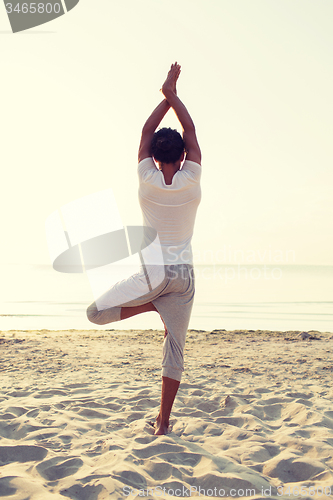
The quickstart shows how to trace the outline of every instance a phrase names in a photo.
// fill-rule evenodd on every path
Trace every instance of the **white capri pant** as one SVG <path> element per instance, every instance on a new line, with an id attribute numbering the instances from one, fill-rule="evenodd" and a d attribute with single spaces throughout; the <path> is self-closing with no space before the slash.
<path id="1" fill-rule="evenodd" d="M 144 269 L 125 280 L 120 281 L 98 299 L 99 311 L 94 301 L 87 309 L 87 316 L 90 321 L 96 324 L 102 325 L 121 320 L 121 308 L 137 306 L 152 302 L 161 316 L 167 328 L 168 333 L 164 340 L 163 348 L 162 375 L 169 378 L 180 381 L 184 367 L 184 346 L 194 299 L 195 287 L 195 279 L 193 266 L 188 264 L 165 265 L 161 270 L 165 275 L 163 281 L 151 291 L 133 300 L 121 303 L 118 307 L 108 307 L 106 303 L 115 303 L 115 297 L 126 297 L 126 289 L 133 292 L 133 287 L 137 286 L 139 291 L 145 276 Z"/>

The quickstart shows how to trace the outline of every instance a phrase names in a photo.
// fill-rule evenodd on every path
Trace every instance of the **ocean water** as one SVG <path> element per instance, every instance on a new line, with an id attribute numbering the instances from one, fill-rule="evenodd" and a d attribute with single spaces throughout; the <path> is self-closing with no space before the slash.
<path id="1" fill-rule="evenodd" d="M 196 296 L 189 328 L 205 330 L 222 329 L 259 329 L 284 331 L 293 330 L 307 331 L 312 330 L 333 332 L 333 266 L 314 266 L 288 265 L 280 266 L 248 265 L 199 265 L 195 267 L 196 285 Z M 94 299 L 87 276 L 83 274 L 65 274 L 54 271 L 51 266 L 23 265 L 12 264 L 0 267 L 2 285 L 0 295 L 0 330 L 59 329 L 162 329 L 162 324 L 158 314 L 153 312 L 139 315 L 121 322 L 103 326 L 93 325 L 86 317 L 86 308 Z"/>

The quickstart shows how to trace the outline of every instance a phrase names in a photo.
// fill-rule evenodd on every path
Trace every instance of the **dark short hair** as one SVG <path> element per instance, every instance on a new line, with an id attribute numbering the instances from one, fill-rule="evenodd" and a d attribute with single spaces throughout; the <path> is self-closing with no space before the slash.
<path id="1" fill-rule="evenodd" d="M 156 161 L 163 163 L 174 163 L 179 160 L 181 156 L 185 149 L 185 145 L 182 137 L 177 130 L 174 130 L 170 128 L 162 128 L 154 134 L 152 141 L 151 148 L 152 154 Z"/>

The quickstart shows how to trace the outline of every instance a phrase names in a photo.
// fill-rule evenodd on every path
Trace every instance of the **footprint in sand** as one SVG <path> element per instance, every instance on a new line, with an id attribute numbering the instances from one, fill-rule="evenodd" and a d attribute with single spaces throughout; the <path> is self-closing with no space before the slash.
<path id="1" fill-rule="evenodd" d="M 107 419 L 111 416 L 109 413 L 97 411 L 90 408 L 82 408 L 78 410 L 78 414 L 81 416 L 83 416 L 89 418 L 94 418 L 103 419 L 103 420 Z"/>
<path id="2" fill-rule="evenodd" d="M 133 453 L 136 457 L 146 459 L 158 455 L 165 454 L 165 452 L 169 452 L 177 454 L 184 451 L 185 447 L 174 444 L 170 444 L 165 442 L 156 442 L 158 443 L 149 444 L 148 446 L 137 449 L 133 449 Z"/>
<path id="3" fill-rule="evenodd" d="M 37 407 L 36 409 L 33 409 L 29 411 L 28 412 L 26 416 L 30 418 L 34 418 L 37 417 L 40 411 Z"/>
<path id="4" fill-rule="evenodd" d="M 1 497 L 8 497 L 13 495 L 16 493 L 17 489 L 11 485 L 11 480 L 15 479 L 17 477 L 15 476 L 10 476 L 6 477 L 0 478 L 0 487 Z"/>
<path id="5" fill-rule="evenodd" d="M 98 500 L 100 493 L 104 492 L 103 498 L 107 498 L 107 490 L 101 485 L 90 485 L 82 486 L 76 484 L 66 489 L 60 490 L 60 494 L 73 500 Z"/>
<path id="6" fill-rule="evenodd" d="M 28 424 L 23 425 L 19 422 L 15 423 L 11 423 L 9 424 L 0 422 L 0 436 L 9 439 L 18 440 L 24 438 L 33 432 L 37 431 L 41 429 L 49 429 L 49 426 L 39 425 L 41 426 L 36 426 Z"/>
<path id="7" fill-rule="evenodd" d="M 162 462 L 157 463 L 150 460 L 146 462 L 145 461 L 144 468 L 151 477 L 156 481 L 164 480 L 169 478 L 173 472 L 173 468 L 171 464 L 169 463 Z"/>
<path id="8" fill-rule="evenodd" d="M 159 455 L 159 458 L 165 461 L 166 462 L 174 464 L 172 465 L 177 465 L 195 467 L 199 464 L 202 459 L 202 455 L 200 454 L 183 452 L 179 453 L 180 452 L 176 453 L 168 452 L 170 453 L 163 453 Z"/>
<path id="9" fill-rule="evenodd" d="M 276 404 L 271 404 L 263 406 L 261 408 L 264 412 L 263 420 L 276 420 L 280 418 L 283 407 L 284 406 L 278 403 L 274 403 Z"/>
<path id="10" fill-rule="evenodd" d="M 324 471 L 325 467 L 320 462 L 309 459 L 300 459 L 294 456 L 283 459 L 280 453 L 279 457 L 276 457 L 266 462 L 263 468 L 263 474 L 273 478 L 277 478 L 284 483 L 306 481 L 311 479 L 319 473 Z"/>
<path id="11" fill-rule="evenodd" d="M 75 389 L 84 388 L 88 386 L 88 384 L 86 383 L 74 383 L 72 384 L 68 384 L 64 385 L 64 388 Z"/>
<path id="12" fill-rule="evenodd" d="M 127 470 L 123 471 L 119 474 L 113 474 L 113 479 L 117 480 L 120 482 L 133 488 L 140 489 L 144 489 L 147 487 L 147 483 L 145 478 L 141 475 L 138 473 L 134 471 L 125 471 Z"/>
<path id="13" fill-rule="evenodd" d="M 209 401 L 207 401 L 205 402 L 199 403 L 197 406 L 198 409 L 206 413 L 211 413 L 218 410 L 220 404 Z"/>
<path id="14" fill-rule="evenodd" d="M 25 408 L 21 407 L 12 406 L 8 407 L 6 411 L 18 417 L 28 412 L 29 410 Z"/>
<path id="15" fill-rule="evenodd" d="M 143 419 L 145 416 L 145 412 L 133 412 L 126 418 L 127 422 L 130 422 Z"/>
<path id="16" fill-rule="evenodd" d="M 20 398 L 21 397 L 25 397 L 30 395 L 31 393 L 31 391 L 15 391 L 8 393 L 7 396 L 16 397 Z"/>
<path id="17" fill-rule="evenodd" d="M 199 489 L 199 487 L 207 490 L 216 488 L 219 492 L 222 487 L 224 491 L 224 495 L 231 496 L 229 492 L 233 489 L 247 491 L 255 489 L 258 493 L 262 487 L 266 488 L 269 487 L 269 483 L 263 478 L 258 479 L 253 476 L 253 480 L 252 481 L 239 477 L 239 474 L 235 474 L 231 473 L 221 475 L 217 474 L 208 473 L 202 476 L 194 478 L 191 484 Z M 248 475 L 249 479 L 252 479 L 251 475 Z"/>
<path id="18" fill-rule="evenodd" d="M 66 396 L 68 395 L 68 393 L 61 390 L 53 389 L 51 390 L 47 390 L 41 391 L 34 395 L 34 398 L 38 399 L 45 398 L 49 398 L 55 396 L 55 395 Z"/>
<path id="19" fill-rule="evenodd" d="M 27 462 L 34 461 L 34 462 L 43 460 L 48 452 L 45 448 L 37 446 L 21 445 L 16 446 L 0 446 L 0 464 L 3 465 L 11 463 L 18 462 L 22 463 Z"/>
<path id="20" fill-rule="evenodd" d="M 78 458 L 56 457 L 49 460 L 43 462 L 36 466 L 38 473 L 44 478 L 49 481 L 53 481 L 75 474 L 80 468 L 83 464 L 82 460 Z"/>

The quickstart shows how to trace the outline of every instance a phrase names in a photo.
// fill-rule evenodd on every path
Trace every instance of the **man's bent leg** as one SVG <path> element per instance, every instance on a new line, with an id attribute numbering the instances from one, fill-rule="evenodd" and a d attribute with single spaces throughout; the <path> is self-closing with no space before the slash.
<path id="1" fill-rule="evenodd" d="M 120 321 L 121 317 L 121 307 L 113 307 L 106 309 L 102 310 L 98 310 L 95 301 L 87 309 L 86 313 L 89 321 L 95 324 L 102 325 L 118 321 Z"/>
<path id="2" fill-rule="evenodd" d="M 122 307 L 121 310 L 121 320 L 126 319 L 135 315 L 146 312 L 154 311 L 158 312 L 156 308 L 151 301 L 149 303 L 138 306 L 128 307 Z M 166 337 L 167 333 L 167 328 L 163 319 L 161 315 L 160 316 L 164 326 L 165 333 L 164 337 Z"/>
<path id="3" fill-rule="evenodd" d="M 133 316 L 141 313 L 153 311 L 157 311 L 157 310 L 154 305 L 151 302 L 137 306 L 129 307 L 121 307 L 121 320 L 129 318 Z"/>
<path id="4" fill-rule="evenodd" d="M 96 324 L 103 325 L 109 323 L 126 319 L 141 313 L 153 311 L 157 311 L 156 307 L 151 302 L 137 306 L 125 307 L 114 307 L 106 309 L 99 311 L 96 306 L 96 302 L 90 305 L 87 310 L 87 316 L 90 321 Z M 167 332 L 165 324 L 161 316 L 161 318 L 165 328 L 165 336 Z"/>
<path id="5" fill-rule="evenodd" d="M 162 386 L 161 403 L 160 412 L 156 420 L 155 426 L 156 428 L 155 435 L 162 435 L 166 434 L 169 426 L 169 420 L 171 412 L 175 397 L 177 393 L 180 383 L 180 381 L 166 377 L 162 376 Z"/>

